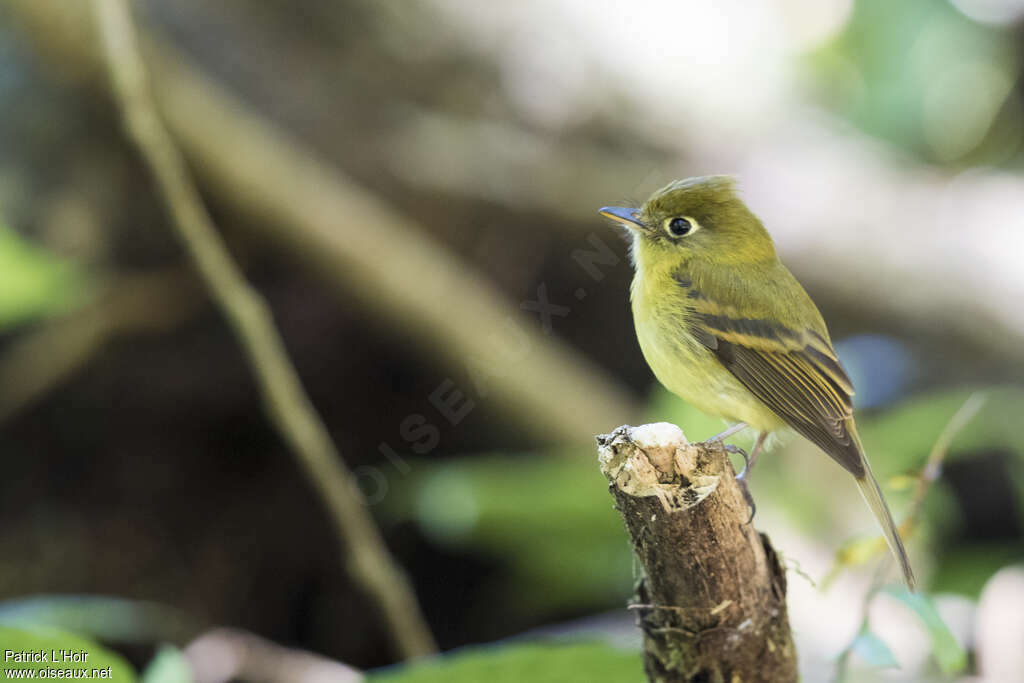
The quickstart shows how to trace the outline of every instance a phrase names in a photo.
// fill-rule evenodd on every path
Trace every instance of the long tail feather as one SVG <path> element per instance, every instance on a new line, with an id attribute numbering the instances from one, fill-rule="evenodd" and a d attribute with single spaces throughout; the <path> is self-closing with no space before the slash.
<path id="1" fill-rule="evenodd" d="M 871 510 L 878 524 L 893 555 L 900 565 L 907 588 L 911 591 L 915 591 L 915 578 L 904 546 L 893 518 L 884 498 L 878 483 L 871 471 L 866 458 L 864 458 L 865 470 L 865 477 L 855 479 L 861 493 Z"/>

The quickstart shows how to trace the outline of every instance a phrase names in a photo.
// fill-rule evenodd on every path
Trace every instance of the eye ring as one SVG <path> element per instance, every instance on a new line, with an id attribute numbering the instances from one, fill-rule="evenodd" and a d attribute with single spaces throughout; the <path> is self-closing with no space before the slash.
<path id="1" fill-rule="evenodd" d="M 696 220 L 687 216 L 678 216 L 669 218 L 664 221 L 664 230 L 672 237 L 682 237 L 693 233 L 700 227 Z"/>

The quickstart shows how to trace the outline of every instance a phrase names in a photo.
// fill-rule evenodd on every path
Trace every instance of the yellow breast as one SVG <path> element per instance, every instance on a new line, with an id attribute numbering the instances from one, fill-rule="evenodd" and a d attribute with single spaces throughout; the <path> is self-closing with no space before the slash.
<path id="1" fill-rule="evenodd" d="M 672 276 L 667 273 L 649 272 L 644 275 L 639 267 L 631 288 L 632 307 L 638 340 L 645 359 L 659 381 L 667 389 L 703 412 L 713 416 L 746 423 L 757 430 L 772 431 L 784 426 L 782 420 L 750 392 L 722 365 L 713 352 L 704 346 L 690 333 L 687 322 L 690 312 L 684 290 L 668 281 L 656 282 L 655 278 Z"/>

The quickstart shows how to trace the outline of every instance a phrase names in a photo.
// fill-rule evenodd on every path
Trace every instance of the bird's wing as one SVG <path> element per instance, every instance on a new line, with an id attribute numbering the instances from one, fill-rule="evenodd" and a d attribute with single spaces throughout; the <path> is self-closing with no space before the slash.
<path id="1" fill-rule="evenodd" d="M 852 403 L 853 387 L 826 336 L 809 327 L 800 328 L 765 319 L 745 317 L 737 307 L 708 297 L 691 289 L 688 298 L 690 332 L 752 393 L 796 431 L 812 441 L 855 476 L 863 478 L 865 470 L 856 436 L 852 434 Z"/>

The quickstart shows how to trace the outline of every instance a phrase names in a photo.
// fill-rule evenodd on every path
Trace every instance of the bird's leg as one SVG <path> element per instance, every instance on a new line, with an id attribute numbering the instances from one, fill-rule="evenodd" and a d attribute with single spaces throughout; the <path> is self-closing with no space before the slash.
<path id="1" fill-rule="evenodd" d="M 731 426 L 724 431 L 708 439 L 707 442 L 714 442 L 721 441 L 747 428 L 748 424 L 744 422 L 740 422 Z"/>
<path id="2" fill-rule="evenodd" d="M 747 485 L 747 477 L 767 436 L 767 432 L 760 432 L 757 438 L 749 456 L 743 449 L 733 445 L 723 444 L 723 449 L 728 453 L 741 455 L 745 464 L 743 469 L 736 478 L 751 511 L 747 523 L 751 522 L 756 511 L 756 507 Z M 708 439 L 707 443 L 719 442 L 747 428 L 747 423 L 740 422 L 731 426 L 722 432 Z"/>
<path id="3" fill-rule="evenodd" d="M 745 480 L 748 476 L 754 465 L 761 449 L 768 435 L 768 432 L 760 432 L 754 444 L 748 457 L 744 458 L 745 462 L 745 466 L 739 475 L 737 475 L 737 479 Z"/>
<path id="4" fill-rule="evenodd" d="M 748 487 L 748 482 L 749 474 L 752 469 L 758 455 L 768 435 L 768 432 L 760 432 L 748 457 L 743 451 L 739 451 L 744 457 L 745 465 L 742 471 L 736 477 L 750 510 L 750 515 L 747 521 L 748 525 L 751 522 L 756 512 L 756 506 Z"/>

